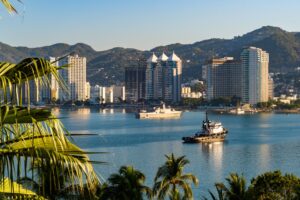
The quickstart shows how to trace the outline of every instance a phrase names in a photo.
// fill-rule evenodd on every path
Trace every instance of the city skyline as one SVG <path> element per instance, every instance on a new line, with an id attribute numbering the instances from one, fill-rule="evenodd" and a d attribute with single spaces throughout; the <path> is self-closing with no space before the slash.
<path id="1" fill-rule="evenodd" d="M 57 43 L 63 43 L 74 44 L 80 42 L 87 43 L 97 50 L 104 50 L 120 46 L 145 50 L 150 49 L 156 46 L 177 43 L 177 42 L 186 44 L 212 38 L 224 38 L 228 39 L 238 35 L 244 34 L 256 28 L 267 25 L 277 26 L 289 31 L 296 31 L 300 29 L 297 25 L 296 20 L 299 16 L 297 9 L 300 3 L 295 0 L 289 1 L 289 5 L 281 4 L 280 1 L 272 1 L 268 0 L 263 2 L 240 2 L 236 0 L 230 0 L 222 2 L 213 1 L 207 2 L 193 0 L 189 3 L 180 0 L 174 1 L 169 0 L 162 2 L 156 0 L 139 2 L 135 0 L 123 2 L 119 0 L 112 2 L 106 2 L 93 0 L 86 4 L 60 2 L 60 4 L 56 4 L 49 0 L 38 2 L 28 0 L 22 4 L 16 3 L 20 14 L 12 17 L 4 12 L 2 6 L 0 10 L 1 14 L 0 25 L 2 29 L 0 35 L 3 42 L 15 46 L 23 46 L 34 47 L 45 46 Z M 44 15 L 45 12 L 53 12 L 55 9 L 56 15 Z M 152 32 L 154 25 L 160 31 Z M 175 34 L 170 34 L 170 30 L 176 30 Z M 281 15 L 276 12 L 280 9 Z M 155 9 L 155 15 L 152 14 Z"/>

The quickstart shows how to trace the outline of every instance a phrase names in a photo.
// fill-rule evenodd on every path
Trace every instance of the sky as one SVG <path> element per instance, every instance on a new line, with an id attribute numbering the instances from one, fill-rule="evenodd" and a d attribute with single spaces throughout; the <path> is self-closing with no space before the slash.
<path id="1" fill-rule="evenodd" d="M 225 38 L 229 39 L 246 33 L 266 25 L 277 26 L 289 31 L 300 31 L 300 0 L 294 0 L 22 0 L 21 4 L 16 0 L 10 0 L 18 7 L 19 15 L 8 15 L 2 5 L 0 9 L 0 42 L 15 46 L 37 47 L 50 45 L 56 43 L 64 43 L 73 44 L 81 42 L 91 45 L 95 50 L 104 50 L 116 47 L 134 48 L 144 50 L 148 50 L 157 46 L 178 43 L 186 44 L 212 38 Z"/>

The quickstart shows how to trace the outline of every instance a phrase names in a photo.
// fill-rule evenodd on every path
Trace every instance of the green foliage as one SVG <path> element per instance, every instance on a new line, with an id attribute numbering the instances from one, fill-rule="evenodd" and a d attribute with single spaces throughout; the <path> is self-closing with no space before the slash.
<path id="1" fill-rule="evenodd" d="M 185 106 L 189 106 L 193 108 L 197 108 L 196 107 L 201 105 L 203 103 L 203 99 L 201 97 L 200 99 L 196 98 L 182 98 L 182 105 Z"/>
<path id="2" fill-rule="evenodd" d="M 205 91 L 206 89 L 205 85 L 200 83 L 198 83 L 194 84 L 191 88 L 191 91 L 194 92 L 201 92 L 201 93 Z"/>
<path id="3" fill-rule="evenodd" d="M 0 0 L 0 1 L 8 11 L 8 12 L 13 13 L 17 13 L 17 11 L 14 6 L 13 6 L 9 0 Z M 19 2 L 21 1 L 19 0 L 18 0 Z"/>
<path id="4" fill-rule="evenodd" d="M 213 99 L 206 104 L 208 104 L 212 106 L 238 106 L 240 104 L 241 100 L 241 98 L 239 97 L 234 96 L 232 97 L 222 97 L 214 99 Z"/>
<path id="5" fill-rule="evenodd" d="M 144 185 L 145 179 L 145 178 L 144 174 L 130 166 L 122 166 L 120 169 L 118 174 L 112 174 L 108 179 L 107 183 L 103 184 L 103 185 L 100 192 L 100 199 L 107 200 L 121 200 L 119 199 L 128 200 L 142 200 L 144 195 L 147 195 L 149 199 L 150 198 L 152 197 L 152 192 L 150 188 Z"/>
<path id="6" fill-rule="evenodd" d="M 273 172 L 268 172 L 257 177 L 253 179 L 252 178 L 251 184 L 248 190 L 252 199 L 276 199 L 281 200 L 279 199 L 289 200 L 298 199 L 300 198 L 299 194 L 300 184 L 300 179 L 292 174 L 288 174 L 282 175 L 280 171 L 275 171 Z"/>
<path id="7" fill-rule="evenodd" d="M 246 186 L 246 181 L 244 177 L 237 174 L 231 174 L 226 180 L 227 184 L 221 183 L 216 183 L 215 187 L 218 195 L 216 195 L 210 191 L 209 192 L 211 199 L 216 200 L 274 200 L 272 199 L 281 200 L 295 200 L 300 199 L 300 179 L 292 174 L 288 174 L 282 175 L 281 171 L 275 171 L 271 172 L 267 172 L 252 179 L 249 187 Z M 209 198 L 204 197 L 205 200 Z"/>
<path id="8" fill-rule="evenodd" d="M 12 185 L 5 191 L 0 192 L 5 197 L 26 198 L 26 195 L 32 197 L 33 194 L 51 199 L 55 199 L 60 193 L 66 190 L 73 194 L 80 194 L 85 188 L 89 193 L 93 193 L 99 184 L 99 180 L 93 169 L 92 164 L 85 152 L 75 145 L 71 143 L 67 137 L 69 134 L 58 119 L 47 109 L 24 107 L 22 103 L 22 86 L 32 81 L 46 85 L 49 84 L 48 75 L 52 74 L 64 90 L 64 83 L 60 80 L 57 72 L 58 68 L 48 61 L 44 59 L 34 58 L 28 58 L 17 64 L 4 62 L 0 62 L 0 87 L 1 93 L 0 98 L 2 103 L 0 107 L 0 184 L 6 184 L 7 180 Z M 33 187 L 26 193 L 15 183 L 22 180 L 31 181 L 32 185 L 38 185 L 38 187 Z"/>
<path id="9" fill-rule="evenodd" d="M 154 180 L 155 182 L 153 188 L 153 192 L 155 196 L 156 194 L 157 199 L 162 200 L 168 196 L 172 200 L 189 199 L 193 199 L 193 195 L 191 187 L 190 182 L 195 183 L 193 184 L 198 185 L 198 179 L 194 175 L 189 173 L 187 174 L 183 174 L 183 170 L 186 164 L 190 162 L 183 156 L 179 157 L 175 157 L 173 153 L 172 155 L 166 155 L 166 162 L 159 168 L 157 172 Z M 184 191 L 182 196 L 181 191 Z"/>
<path id="10" fill-rule="evenodd" d="M 271 100 L 267 101 L 269 102 L 261 102 L 257 103 L 256 107 L 259 108 L 265 109 L 269 109 L 272 108 L 272 105 L 277 103 Z"/>

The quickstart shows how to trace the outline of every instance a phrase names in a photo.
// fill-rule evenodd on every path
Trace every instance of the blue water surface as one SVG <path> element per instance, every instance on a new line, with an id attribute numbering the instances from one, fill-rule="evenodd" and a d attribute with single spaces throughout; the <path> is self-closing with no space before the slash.
<path id="1" fill-rule="evenodd" d="M 190 172 L 196 175 L 200 181 L 199 187 L 193 187 L 195 196 L 200 197 L 207 194 L 207 189 L 213 189 L 215 182 L 223 181 L 232 171 L 242 174 L 247 178 L 249 183 L 251 178 L 261 173 L 272 170 L 279 170 L 300 175 L 300 115 L 292 114 L 273 114 L 235 115 L 224 115 L 210 114 L 209 119 L 216 121 L 221 121 L 229 131 L 226 141 L 222 143 L 204 144 L 182 144 L 181 137 L 191 135 L 200 129 L 205 113 L 200 111 L 184 112 L 181 119 L 173 120 L 143 120 L 135 119 L 134 113 L 128 113 L 123 109 L 116 110 L 110 109 L 94 109 L 83 108 L 71 110 L 57 109 L 53 111 L 72 133 L 83 134 L 98 134 L 93 136 L 82 136 L 74 138 L 77 145 L 86 150 L 90 151 L 109 152 L 105 154 L 90 155 L 92 160 L 109 162 L 107 165 L 94 165 L 95 169 L 104 180 L 112 173 L 116 173 L 121 165 L 133 165 L 147 176 L 146 183 L 149 187 L 153 185 L 153 181 L 157 168 L 164 163 L 166 154 L 174 153 L 178 156 L 185 155 L 190 160 L 190 164 L 186 167 L 185 172 Z"/>

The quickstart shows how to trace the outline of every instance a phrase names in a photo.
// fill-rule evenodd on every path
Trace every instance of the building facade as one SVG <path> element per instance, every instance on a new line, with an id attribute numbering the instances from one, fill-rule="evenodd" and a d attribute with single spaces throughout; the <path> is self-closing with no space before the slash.
<path id="1" fill-rule="evenodd" d="M 181 91 L 182 69 L 182 62 L 180 58 L 173 52 L 171 56 L 167 57 L 163 52 L 159 58 L 154 54 L 147 60 L 146 79 L 146 99 L 150 100 L 154 99 L 155 100 L 163 100 L 167 102 L 171 102 L 176 103 L 181 100 Z"/>
<path id="2" fill-rule="evenodd" d="M 60 90 L 59 91 L 59 96 L 62 101 L 70 101 L 68 100 L 77 101 L 83 101 L 87 99 L 86 82 L 86 58 L 84 57 L 80 57 L 76 54 L 71 56 L 71 55 L 64 58 L 59 61 L 59 66 L 68 66 L 68 68 L 60 71 L 60 74 L 63 79 L 67 85 L 68 89 L 69 89 L 69 93 L 65 93 L 64 91 Z"/>
<path id="3" fill-rule="evenodd" d="M 146 99 L 155 99 L 157 95 L 157 93 L 156 95 L 158 87 L 156 84 L 155 86 L 156 82 L 155 80 L 158 78 L 156 76 L 159 74 L 157 73 L 158 67 L 158 59 L 154 53 L 153 54 L 147 61 L 146 76 Z"/>
<path id="4" fill-rule="evenodd" d="M 272 77 L 270 75 L 268 78 L 268 91 L 269 89 L 268 93 L 268 97 L 269 99 L 273 99 L 274 95 L 274 82 Z"/>
<path id="5" fill-rule="evenodd" d="M 97 85 L 93 86 L 91 86 L 90 95 L 90 100 L 95 103 L 119 103 L 125 101 L 125 86 L 119 86 L 113 85 L 109 87 L 105 87 Z"/>
<path id="6" fill-rule="evenodd" d="M 269 98 L 269 54 L 265 51 L 259 48 L 254 47 L 250 47 L 243 50 L 241 54 L 242 76 L 242 101 L 245 103 L 249 103 L 253 105 L 262 102 L 267 102 Z"/>
<path id="7" fill-rule="evenodd" d="M 146 61 L 142 58 L 139 62 L 138 66 L 134 66 L 125 68 L 125 80 L 126 96 L 126 100 L 130 102 L 136 102 L 142 99 L 146 99 L 146 69 L 147 69 L 146 65 Z"/>
<path id="8" fill-rule="evenodd" d="M 226 57 L 222 58 L 217 58 L 211 59 L 203 68 L 207 70 L 205 71 L 207 84 L 207 96 L 208 100 L 220 98 L 242 97 L 241 91 L 242 89 L 241 83 L 242 81 L 241 70 L 241 65 L 239 61 L 235 61 L 233 57 Z"/>

